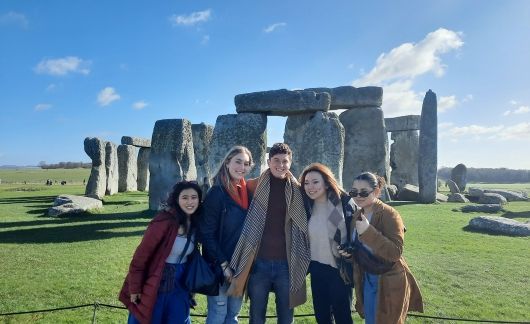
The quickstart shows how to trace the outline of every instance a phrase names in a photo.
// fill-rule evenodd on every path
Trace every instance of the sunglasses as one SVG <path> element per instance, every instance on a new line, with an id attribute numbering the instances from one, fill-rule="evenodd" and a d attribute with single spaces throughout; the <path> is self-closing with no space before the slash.
<path id="1" fill-rule="evenodd" d="M 368 197 L 373 191 L 362 191 L 352 190 L 349 192 L 349 196 L 353 198 L 357 197 L 358 196 L 364 198 Z"/>

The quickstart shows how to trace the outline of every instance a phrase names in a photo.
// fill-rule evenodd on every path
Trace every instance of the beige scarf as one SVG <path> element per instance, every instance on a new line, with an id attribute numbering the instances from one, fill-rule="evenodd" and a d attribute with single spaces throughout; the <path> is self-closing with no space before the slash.
<path id="1" fill-rule="evenodd" d="M 261 175 L 246 217 L 243 229 L 230 263 L 231 268 L 235 271 L 230 287 L 227 294 L 233 296 L 242 296 L 249 276 L 250 269 L 259 249 L 265 225 L 269 198 L 271 173 L 269 169 Z M 293 293 L 305 287 L 306 275 L 310 260 L 310 254 L 307 221 L 307 217 L 299 184 L 293 174 L 289 173 L 285 189 L 285 195 L 287 207 L 287 216 L 291 238 L 291 246 L 288 246 L 290 292 Z"/>

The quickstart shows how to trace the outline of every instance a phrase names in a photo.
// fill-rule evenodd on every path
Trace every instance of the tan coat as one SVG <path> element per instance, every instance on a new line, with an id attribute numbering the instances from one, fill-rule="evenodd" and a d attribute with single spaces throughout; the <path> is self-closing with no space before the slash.
<path id="1" fill-rule="evenodd" d="M 237 278 L 233 279 L 228 290 L 227 294 L 231 296 L 242 296 L 246 290 L 252 266 L 252 263 L 249 262 Z M 293 308 L 305 303 L 307 300 L 306 286 L 304 283 L 303 287 L 295 292 L 290 292 L 289 299 L 289 307 Z M 290 223 L 292 220 L 287 217 L 285 226 L 286 240 L 286 247 L 291 246 Z M 253 195 L 258 183 L 257 179 L 251 179 L 247 181 L 247 188 Z M 257 247 L 250 259 L 254 260 L 258 252 Z M 291 271 L 291 265 L 288 257 L 289 271 Z M 290 255 L 290 251 L 287 251 L 287 255 Z"/>
<path id="2" fill-rule="evenodd" d="M 423 303 L 421 293 L 416 281 L 402 255 L 404 238 L 404 226 L 400 215 L 396 210 L 377 199 L 373 207 L 373 214 L 370 222 L 370 226 L 359 238 L 364 244 L 370 247 L 377 256 L 390 261 L 396 262 L 393 268 L 379 277 L 378 288 L 376 323 L 381 324 L 392 323 L 405 323 L 407 311 L 414 311 L 423 312 Z M 364 270 L 354 261 L 354 277 L 356 297 L 355 309 L 364 319 L 363 290 Z M 354 220 L 362 210 L 358 210 L 354 215 Z M 350 231 L 355 227 L 355 221 L 352 221 Z"/>

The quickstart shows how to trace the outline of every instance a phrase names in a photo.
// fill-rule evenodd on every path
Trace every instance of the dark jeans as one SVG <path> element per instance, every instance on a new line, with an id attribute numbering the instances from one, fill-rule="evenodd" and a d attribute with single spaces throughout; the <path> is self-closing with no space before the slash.
<path id="1" fill-rule="evenodd" d="M 269 291 L 275 292 L 275 296 L 277 324 L 289 324 L 293 322 L 293 309 L 289 308 L 289 272 L 287 260 L 270 260 L 256 259 L 251 272 L 248 284 L 248 295 L 250 299 L 250 324 L 261 324 L 265 323 Z"/>
<path id="2" fill-rule="evenodd" d="M 313 301 L 313 305 L 316 319 L 319 324 L 329 324 L 333 323 L 332 317 L 337 324 L 352 324 L 351 308 L 352 296 L 353 291 L 351 287 L 345 284 L 340 276 L 339 271 L 331 266 L 320 263 L 315 261 L 311 261 L 310 266 L 311 282 L 311 286 Z"/>

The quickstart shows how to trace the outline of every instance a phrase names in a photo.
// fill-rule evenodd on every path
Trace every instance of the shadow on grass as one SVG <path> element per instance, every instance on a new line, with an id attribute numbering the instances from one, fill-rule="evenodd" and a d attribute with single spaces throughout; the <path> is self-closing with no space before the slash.
<path id="1" fill-rule="evenodd" d="M 147 225 L 147 220 L 151 218 L 151 212 L 148 211 L 140 213 L 128 213 L 97 215 L 83 214 L 55 220 L 49 220 L 25 222 L 13 222 L 7 225 L 16 226 L 25 226 L 30 224 L 35 225 L 60 225 L 58 226 L 43 226 L 34 228 L 10 230 L 1 232 L 0 239 L 0 243 L 65 243 L 91 241 L 121 237 L 126 237 L 142 235 Z M 142 230 L 120 230 L 121 228 L 142 227 Z M 90 221 L 90 223 L 77 224 L 77 223 Z M 130 221 L 135 219 L 139 221 Z M 146 219 L 141 222 L 140 219 Z"/>
<path id="2" fill-rule="evenodd" d="M 0 200 L 0 204 L 8 204 L 27 203 L 31 204 L 36 203 L 50 203 L 50 207 L 53 202 L 57 196 L 28 196 L 27 197 L 23 197 L 1 198 Z"/>
<path id="3" fill-rule="evenodd" d="M 52 225 L 71 224 L 83 222 L 111 221 L 145 219 L 150 219 L 155 215 L 156 211 L 147 210 L 140 212 L 119 213 L 111 214 L 93 214 L 89 213 L 71 214 L 67 214 L 62 217 L 53 218 L 43 215 L 47 210 L 46 208 L 44 211 L 40 210 L 30 211 L 27 213 L 42 215 L 36 220 L 26 221 L 6 222 L 0 223 L 0 229 L 4 228 L 19 227 L 29 227 L 45 225 Z M 2 232 L 2 234 L 6 232 Z"/>
<path id="4" fill-rule="evenodd" d="M 516 218 L 530 218 L 530 211 L 526 211 L 516 212 L 506 211 L 502 216 L 502 217 L 511 218 L 509 219 Z"/>

